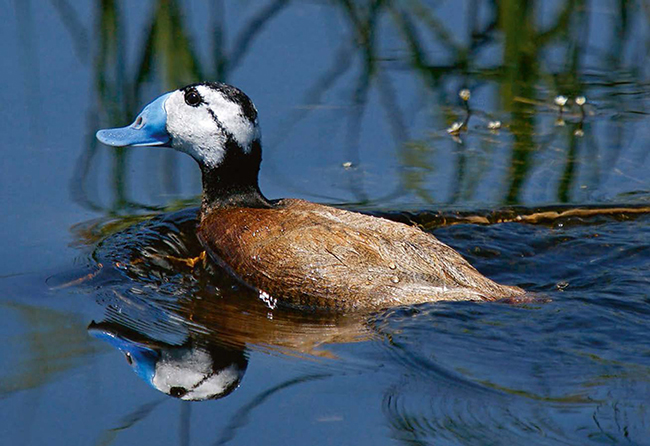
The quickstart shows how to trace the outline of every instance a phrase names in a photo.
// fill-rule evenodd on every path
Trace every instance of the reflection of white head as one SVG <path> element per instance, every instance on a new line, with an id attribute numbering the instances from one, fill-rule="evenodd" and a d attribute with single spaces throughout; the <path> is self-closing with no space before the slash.
<path id="1" fill-rule="evenodd" d="M 164 104 L 166 115 L 166 129 L 171 138 L 172 147 L 190 155 L 202 165 L 213 168 L 218 166 L 223 160 L 227 149 L 237 148 L 245 154 L 250 154 L 253 143 L 261 138 L 257 118 L 257 111 L 248 97 L 238 89 L 228 85 L 216 83 L 205 83 L 188 86 L 170 93 Z"/>
<path id="2" fill-rule="evenodd" d="M 236 388 L 244 375 L 245 369 L 236 362 L 231 363 L 220 369 L 215 368 L 211 354 L 206 350 L 198 348 L 190 349 L 165 349 L 161 351 L 161 355 L 155 366 L 155 370 L 152 382 L 153 386 L 164 393 L 186 400 L 202 400 L 224 396 Z"/>

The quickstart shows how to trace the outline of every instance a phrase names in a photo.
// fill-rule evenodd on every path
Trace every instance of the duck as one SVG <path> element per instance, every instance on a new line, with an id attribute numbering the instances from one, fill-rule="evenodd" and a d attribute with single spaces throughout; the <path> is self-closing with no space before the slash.
<path id="1" fill-rule="evenodd" d="M 202 196 L 196 233 L 209 258 L 256 292 L 272 308 L 280 304 L 303 308 L 323 308 L 347 311 L 387 309 L 391 307 L 441 301 L 475 301 L 518 300 L 527 294 L 522 288 L 499 284 L 483 275 L 456 251 L 432 235 L 416 227 L 382 218 L 299 199 L 288 198 L 269 200 L 261 192 L 258 179 L 262 158 L 261 134 L 257 110 L 251 99 L 240 89 L 221 82 L 203 82 L 189 85 L 162 95 L 144 107 L 133 123 L 126 127 L 99 130 L 95 135 L 99 141 L 110 146 L 154 146 L 171 148 L 189 155 L 198 163 L 202 179 Z"/>

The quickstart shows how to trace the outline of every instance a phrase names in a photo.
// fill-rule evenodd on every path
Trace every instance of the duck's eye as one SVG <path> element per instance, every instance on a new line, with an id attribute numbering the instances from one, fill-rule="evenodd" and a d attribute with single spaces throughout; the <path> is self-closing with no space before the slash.
<path id="1" fill-rule="evenodd" d="M 188 393 L 188 390 L 182 387 L 176 386 L 175 387 L 171 387 L 169 390 L 169 395 L 173 396 L 174 397 L 181 398 Z"/>
<path id="2" fill-rule="evenodd" d="M 192 89 L 193 90 L 188 90 L 185 94 L 185 102 L 189 105 L 195 107 L 199 105 L 202 101 L 201 96 L 199 95 L 197 91 Z"/>
<path id="3" fill-rule="evenodd" d="M 125 355 L 126 360 L 129 365 L 133 365 L 133 359 L 130 353 L 126 352 Z"/>

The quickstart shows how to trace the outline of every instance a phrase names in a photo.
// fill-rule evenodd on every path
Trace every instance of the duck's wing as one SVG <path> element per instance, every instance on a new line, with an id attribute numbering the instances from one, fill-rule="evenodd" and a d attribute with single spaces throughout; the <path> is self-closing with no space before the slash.
<path id="1" fill-rule="evenodd" d="M 200 238 L 212 255 L 224 263 L 245 282 L 277 298 L 289 298 L 302 304 L 311 305 L 378 308 L 395 305 L 440 300 L 461 300 L 494 299 L 523 293 L 519 288 L 502 286 L 483 276 L 455 251 L 432 236 L 417 228 L 383 219 L 299 200 L 282 200 L 275 209 L 225 209 L 212 212 L 204 218 L 199 228 Z"/>

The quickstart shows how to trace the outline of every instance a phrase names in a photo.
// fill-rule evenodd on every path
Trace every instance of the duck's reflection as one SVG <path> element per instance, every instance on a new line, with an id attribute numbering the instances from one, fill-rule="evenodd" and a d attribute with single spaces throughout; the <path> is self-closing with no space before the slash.
<path id="1" fill-rule="evenodd" d="M 94 289 L 103 314 L 99 322 L 93 321 L 87 329 L 91 335 L 106 342 L 122 352 L 137 375 L 161 392 L 185 400 L 204 400 L 224 397 L 237 388 L 246 372 L 248 350 L 271 350 L 291 355 L 318 357 L 331 357 L 326 344 L 357 342 L 371 337 L 366 315 L 308 311 L 271 305 L 254 291 L 241 285 L 226 272 L 211 263 L 190 267 L 180 260 L 200 254 L 201 247 L 194 234 L 196 212 L 192 209 L 159 216 L 132 226 L 107 237 L 98 244 L 93 254 L 98 269 L 86 283 Z"/>
<path id="2" fill-rule="evenodd" d="M 236 304 L 224 297 L 204 298 L 191 297 L 183 299 L 183 305 L 173 309 L 150 301 L 145 307 L 139 297 L 120 295 L 118 303 L 104 298 L 109 319 L 99 322 L 90 322 L 88 333 L 120 350 L 136 374 L 156 389 L 170 396 L 192 401 L 221 398 L 235 390 L 243 378 L 248 364 L 247 351 L 251 349 L 279 352 L 283 354 L 327 358 L 333 357 L 326 347 L 329 344 L 355 342 L 370 338 L 371 332 L 362 317 L 325 314 L 302 315 L 296 311 L 277 309 L 273 311 L 258 302 L 243 298 Z"/>
<path id="3" fill-rule="evenodd" d="M 88 329 L 89 333 L 99 339 L 104 340 L 124 354 L 128 363 L 137 375 L 156 389 L 168 395 L 185 400 L 195 401 L 220 398 L 229 394 L 237 388 L 245 373 L 248 362 L 243 349 L 230 348 L 215 344 L 201 344 L 191 339 L 182 345 L 177 346 L 154 340 L 118 324 L 108 322 L 98 323 L 92 322 Z"/>

